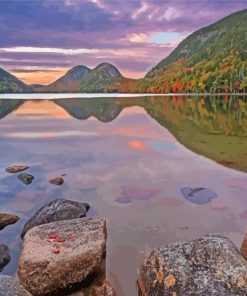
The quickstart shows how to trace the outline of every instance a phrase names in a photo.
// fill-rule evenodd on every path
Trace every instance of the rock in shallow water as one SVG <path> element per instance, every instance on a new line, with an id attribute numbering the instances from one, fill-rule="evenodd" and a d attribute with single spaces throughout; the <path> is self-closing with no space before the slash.
<path id="1" fill-rule="evenodd" d="M 82 203 L 74 201 L 59 198 L 50 202 L 46 204 L 33 214 L 25 224 L 21 234 L 21 238 L 23 238 L 26 232 L 33 227 L 36 226 L 48 223 L 53 222 L 72 219 L 85 217 L 87 212 L 90 207 L 87 203 Z"/>
<path id="2" fill-rule="evenodd" d="M 20 255 L 18 273 L 21 284 L 34 296 L 39 296 L 60 291 L 67 288 L 82 282 L 89 276 L 99 272 L 106 250 L 106 223 L 104 219 L 85 219 L 77 219 L 55 222 L 35 227 L 29 231 L 25 236 L 22 250 Z M 48 237 L 55 233 L 66 240 L 60 243 L 53 243 Z M 60 250 L 56 255 L 53 251 L 56 244 L 60 246 Z"/>
<path id="3" fill-rule="evenodd" d="M 18 216 L 9 214 L 1 213 L 0 214 L 0 230 L 1 230 L 7 226 L 11 224 L 13 224 L 17 222 L 20 218 Z"/>
<path id="4" fill-rule="evenodd" d="M 29 292 L 25 290 L 23 286 L 20 285 L 18 281 L 14 278 L 10 276 L 2 275 L 0 275 L 0 296 L 32 296 Z"/>
<path id="5" fill-rule="evenodd" d="M 34 177 L 32 175 L 24 173 L 20 173 L 22 174 L 18 174 L 17 178 L 25 184 L 28 185 L 32 183 L 34 179 Z"/>
<path id="6" fill-rule="evenodd" d="M 6 172 L 11 173 L 15 173 L 23 171 L 29 169 L 29 166 L 21 165 L 14 165 L 7 167 L 5 170 Z"/>
<path id="7" fill-rule="evenodd" d="M 54 185 L 62 185 L 64 183 L 64 179 L 60 177 L 55 177 L 57 178 L 54 178 L 50 180 L 49 179 L 49 183 L 53 184 Z"/>
<path id="8" fill-rule="evenodd" d="M 10 262 L 11 258 L 9 248 L 4 244 L 0 244 L 0 271 L 3 270 L 4 267 Z"/>
<path id="9" fill-rule="evenodd" d="M 222 296 L 247 296 L 247 263 L 240 254 L 235 246 L 229 239 L 216 235 L 208 235 L 192 241 L 165 246 L 154 249 L 148 259 L 141 265 L 138 284 L 140 295 L 151 296 Z"/>

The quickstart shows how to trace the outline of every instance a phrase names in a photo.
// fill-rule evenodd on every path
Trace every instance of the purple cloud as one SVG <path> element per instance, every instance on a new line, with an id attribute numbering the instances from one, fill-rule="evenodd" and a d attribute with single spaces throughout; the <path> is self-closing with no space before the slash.
<path id="1" fill-rule="evenodd" d="M 134 0 L 130 1 L 110 0 L 68 0 L 58 1 L 48 0 L 44 1 L 26 0 L 15 0 L 9 1 L 1 0 L 0 4 L 0 65 L 10 70 L 14 69 L 18 66 L 46 66 L 51 68 L 59 66 L 64 67 L 70 67 L 77 64 L 84 64 L 92 67 L 103 61 L 111 62 L 118 66 L 126 73 L 137 73 L 141 75 L 170 53 L 179 41 L 190 33 L 202 27 L 206 26 L 231 13 L 247 7 L 246 0 L 240 1 L 231 0 L 201 1 L 169 0 L 165 1 L 157 0 Z M 57 52 L 50 53 L 20 52 L 2 52 L 1 48 L 12 48 L 15 47 L 39 47 L 65 49 L 92 49 L 97 51 L 85 53 L 68 55 Z M 178 40 L 168 40 L 157 42 L 153 42 L 155 34 L 166 32 L 180 33 Z"/>

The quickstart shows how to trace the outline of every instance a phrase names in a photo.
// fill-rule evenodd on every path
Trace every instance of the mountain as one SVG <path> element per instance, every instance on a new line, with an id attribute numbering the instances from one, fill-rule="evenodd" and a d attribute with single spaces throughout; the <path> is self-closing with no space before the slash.
<path id="1" fill-rule="evenodd" d="M 76 66 L 71 69 L 63 76 L 54 82 L 49 85 L 45 86 L 34 86 L 33 89 L 36 92 L 82 92 L 86 93 L 113 92 L 129 92 L 134 88 L 132 87 L 136 84 L 136 80 L 123 77 L 119 70 L 114 66 L 108 63 L 102 63 L 96 67 L 92 70 L 85 66 L 80 65 Z"/>
<path id="2" fill-rule="evenodd" d="M 59 78 L 59 79 L 47 86 L 40 87 L 36 87 L 35 86 L 34 91 L 49 92 L 76 92 L 79 88 L 84 79 L 91 70 L 87 67 L 82 65 L 77 65 L 69 70 L 65 75 Z"/>
<path id="3" fill-rule="evenodd" d="M 0 93 L 28 93 L 32 92 L 32 91 L 31 87 L 25 84 L 25 83 L 18 79 L 13 75 L 4 70 L 5 69 L 0 68 Z"/>
<path id="4" fill-rule="evenodd" d="M 99 65 L 90 72 L 82 83 L 79 89 L 82 92 L 118 92 L 121 85 L 126 79 L 122 75 L 118 69 L 114 66 L 108 63 L 102 63 Z"/>
<path id="5" fill-rule="evenodd" d="M 175 92 L 224 92 L 247 91 L 247 9 L 246 9 L 230 15 L 215 23 L 201 29 L 195 32 L 182 41 L 173 52 L 150 71 L 145 77 L 138 82 L 139 91 L 146 92 Z"/>

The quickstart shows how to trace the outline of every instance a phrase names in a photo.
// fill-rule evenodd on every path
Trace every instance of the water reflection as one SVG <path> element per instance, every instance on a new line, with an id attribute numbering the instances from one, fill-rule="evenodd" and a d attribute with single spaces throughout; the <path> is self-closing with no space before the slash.
<path id="1" fill-rule="evenodd" d="M 10 246 L 12 261 L 4 268 L 4 273 L 15 274 L 21 242 L 19 238 L 23 226 L 32 213 L 46 203 L 57 198 L 64 198 L 90 204 L 89 216 L 104 216 L 108 222 L 107 272 L 115 281 L 119 295 L 137 295 L 136 289 L 137 267 L 155 245 L 165 244 L 194 238 L 207 233 L 220 233 L 229 237 L 238 245 L 241 243 L 245 229 L 247 216 L 246 186 L 246 174 L 235 170 L 230 170 L 198 154 L 201 154 L 234 168 L 246 170 L 246 161 L 244 157 L 246 141 L 246 109 L 245 98 L 159 97 L 125 98 L 75 99 L 40 101 L 26 101 L 4 100 L 0 109 L 2 116 L 0 132 L 0 193 L 1 211 L 16 214 L 22 218 L 14 225 L 9 226 L 0 232 L 0 242 Z M 4 169 L 12 163 L 19 163 L 31 166 L 27 173 L 35 178 L 29 186 L 25 185 L 14 175 L 7 174 Z M 50 179 L 64 174 L 64 185 L 56 186 L 49 183 Z M 192 188 L 193 194 L 187 192 L 183 195 L 181 188 Z M 183 147 L 187 146 L 198 155 Z"/>
<path id="2" fill-rule="evenodd" d="M 217 161 L 219 164 L 247 172 L 247 105 L 245 97 L 227 96 L 193 97 L 184 97 L 174 96 L 172 97 L 116 98 L 95 98 L 83 99 L 77 98 L 53 100 L 55 104 L 61 107 L 71 116 L 80 120 L 85 120 L 91 117 L 95 118 L 102 122 L 110 122 L 117 118 L 123 109 L 129 107 L 136 106 L 143 107 L 148 114 L 163 126 L 169 130 L 184 146 L 197 153 Z M 22 105 L 25 101 L 21 100 L 0 100 L 0 117 L 2 118 L 15 110 Z M 56 134 L 58 137 L 67 134 L 72 136 L 76 136 L 76 131 L 68 131 Z M 159 149 L 169 149 L 169 145 L 164 146 L 164 144 L 158 142 L 153 144 Z M 144 148 L 138 142 L 134 142 L 130 144 L 140 149 Z M 30 134 L 27 136 L 41 136 L 37 134 Z"/>

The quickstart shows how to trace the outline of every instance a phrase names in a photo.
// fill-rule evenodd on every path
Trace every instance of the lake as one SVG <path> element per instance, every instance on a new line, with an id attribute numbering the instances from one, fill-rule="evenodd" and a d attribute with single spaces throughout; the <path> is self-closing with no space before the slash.
<path id="1" fill-rule="evenodd" d="M 231 238 L 238 247 L 242 243 L 246 228 L 247 210 L 247 98 L 235 96 L 162 96 L 108 97 L 104 96 L 87 98 L 60 98 L 42 94 L 39 98 L 12 95 L 10 100 L 6 97 L 0 100 L 0 193 L 1 211 L 19 215 L 21 219 L 17 224 L 7 227 L 0 232 L 0 241 L 7 244 L 11 250 L 12 260 L 3 271 L 4 274 L 15 274 L 22 241 L 19 237 L 23 225 L 31 214 L 49 200 L 60 197 L 73 200 L 88 202 L 91 206 L 88 217 L 106 217 L 108 233 L 106 264 L 108 277 L 117 289 L 118 295 L 137 295 L 136 281 L 138 267 L 154 246 L 192 239 L 208 233 L 219 233 Z M 25 185 L 15 176 L 5 172 L 6 167 L 15 163 L 26 164 L 32 168 L 28 171 L 36 178 L 31 185 Z M 182 193 L 181 189 L 186 187 L 197 188 L 206 188 L 217 194 L 211 199 L 206 198 L 191 200 Z M 64 186 L 55 186 L 46 181 L 66 173 Z"/>

